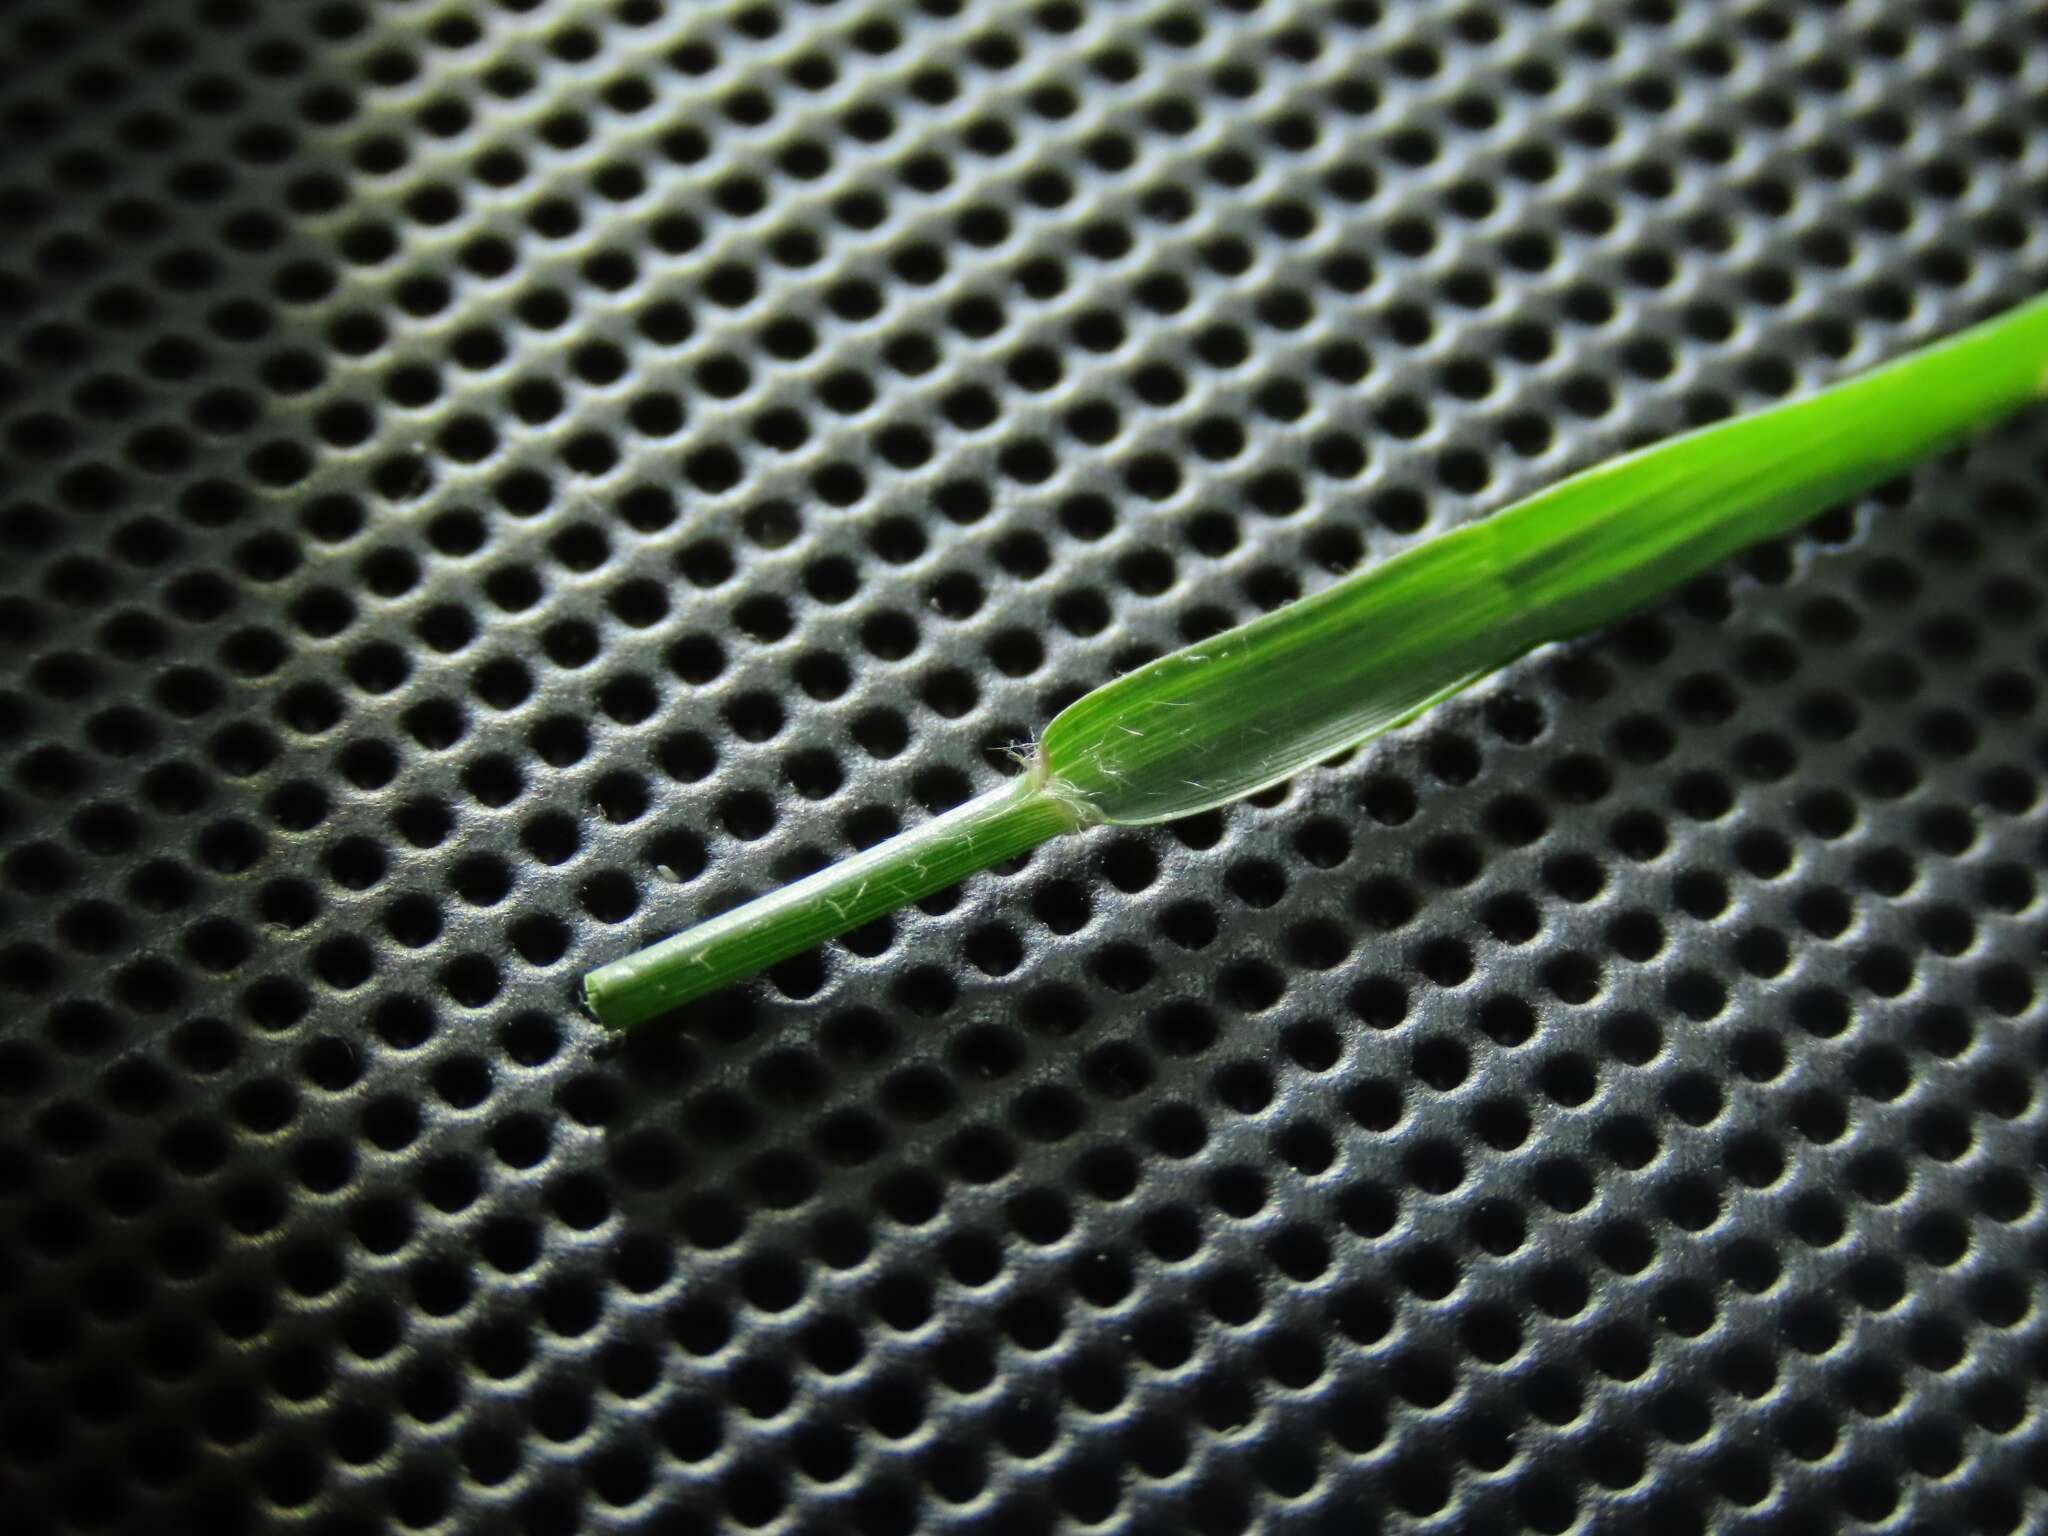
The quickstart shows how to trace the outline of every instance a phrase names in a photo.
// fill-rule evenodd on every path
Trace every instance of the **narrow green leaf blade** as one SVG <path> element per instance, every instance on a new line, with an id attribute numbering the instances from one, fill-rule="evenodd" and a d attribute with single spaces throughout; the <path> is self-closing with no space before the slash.
<path id="1" fill-rule="evenodd" d="M 1795 402 L 1693 432 L 1578 474 L 1490 518 L 1437 537 L 1297 603 L 1144 666 L 1079 700 L 1051 722 L 1040 745 L 1045 771 L 1097 820 L 1129 824 L 1161 821 L 1216 807 L 1272 784 L 1408 718 L 1537 645 L 1599 627 L 1752 542 L 1785 531 L 1835 501 L 1886 478 L 1960 435 L 2039 396 L 2048 355 L 2048 299 L 2041 299 L 1954 338 Z"/>

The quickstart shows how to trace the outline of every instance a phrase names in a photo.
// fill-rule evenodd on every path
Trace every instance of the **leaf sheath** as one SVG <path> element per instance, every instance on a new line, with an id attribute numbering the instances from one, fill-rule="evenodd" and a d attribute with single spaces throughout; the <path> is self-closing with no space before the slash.
<path id="1" fill-rule="evenodd" d="M 1073 807 L 1045 791 L 1041 775 L 1033 771 L 907 832 L 591 973 L 584 981 L 585 1002 L 601 1021 L 615 1025 L 636 1023 L 850 930 L 1076 826 Z"/>

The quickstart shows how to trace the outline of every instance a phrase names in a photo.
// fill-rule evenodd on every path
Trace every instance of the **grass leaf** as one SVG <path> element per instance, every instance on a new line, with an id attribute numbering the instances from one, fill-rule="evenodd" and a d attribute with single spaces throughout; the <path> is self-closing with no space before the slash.
<path id="1" fill-rule="evenodd" d="M 1261 789 L 1412 717 L 1538 645 L 1588 631 L 1632 610 L 1746 545 L 1781 532 L 2041 395 L 2048 362 L 2048 299 L 2037 299 L 1983 325 L 1804 398 L 1701 429 L 1577 474 L 1489 518 L 1434 538 L 1298 602 L 1139 668 L 1077 701 L 1051 721 L 1025 776 L 879 846 L 587 976 L 585 1000 L 603 1023 L 628 1026 L 716 989 L 1062 832 L 1100 823 L 1145 824 L 1211 809 Z"/>

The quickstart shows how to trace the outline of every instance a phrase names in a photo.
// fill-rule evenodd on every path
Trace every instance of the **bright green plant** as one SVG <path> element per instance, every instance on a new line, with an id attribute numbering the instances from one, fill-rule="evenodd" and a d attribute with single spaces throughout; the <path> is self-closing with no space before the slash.
<path id="1" fill-rule="evenodd" d="M 1955 337 L 1806 397 L 1692 432 L 1575 475 L 1489 518 L 1446 533 L 1265 616 L 1147 664 L 1081 698 L 1050 722 L 1021 776 L 884 843 L 589 974 L 583 983 L 589 1009 L 607 1026 L 631 1026 L 715 990 L 1058 835 L 1101 824 L 1150 824 L 1206 810 L 1255 792 L 1411 718 L 1538 645 L 1589 631 L 1637 607 L 1744 546 L 1783 531 L 2043 394 L 2048 363 L 2048 298 L 2040 298 Z"/>

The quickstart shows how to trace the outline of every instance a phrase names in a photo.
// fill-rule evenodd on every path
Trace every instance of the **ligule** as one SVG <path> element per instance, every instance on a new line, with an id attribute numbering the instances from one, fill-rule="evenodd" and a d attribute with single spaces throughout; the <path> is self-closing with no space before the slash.
<path id="1" fill-rule="evenodd" d="M 1777 534 L 2041 396 L 2048 371 L 2048 298 L 2039 298 L 1977 327 L 1803 398 L 1707 427 L 1579 473 L 1491 517 L 1429 540 L 1302 600 L 1141 667 L 1078 700 L 1053 719 L 1022 776 L 893 839 L 587 975 L 584 1000 L 601 1023 L 620 1028 L 658 1016 L 1065 832 L 1100 823 L 1145 824 L 1197 813 L 1251 794 L 1413 717 L 1539 645 L 1581 634 L 1638 607 L 1746 545 Z"/>

